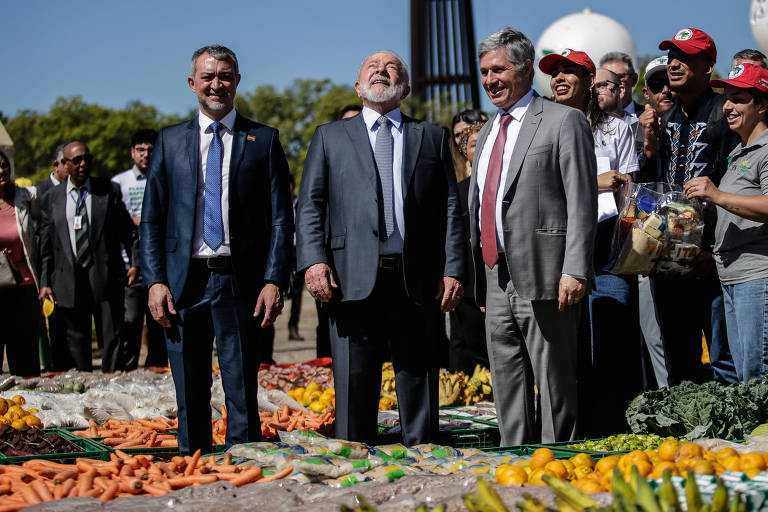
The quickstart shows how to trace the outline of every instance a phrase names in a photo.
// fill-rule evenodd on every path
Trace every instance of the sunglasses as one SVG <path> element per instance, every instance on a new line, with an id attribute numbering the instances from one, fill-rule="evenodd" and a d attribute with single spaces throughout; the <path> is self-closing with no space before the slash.
<path id="1" fill-rule="evenodd" d="M 651 82 L 647 82 L 647 86 L 650 91 L 654 94 L 658 94 L 659 93 L 663 90 L 665 86 L 668 86 L 668 83 L 665 81 L 655 81 Z"/>
<path id="2" fill-rule="evenodd" d="M 594 84 L 595 89 L 598 90 L 613 90 L 614 85 L 616 88 L 619 84 L 616 83 L 611 81 L 605 80 L 606 81 L 601 81 Z"/>
<path id="3" fill-rule="evenodd" d="M 72 158 L 62 158 L 62 160 L 70 162 L 75 165 L 79 165 L 84 162 L 87 163 L 91 163 L 94 157 L 89 153 L 84 154 L 76 156 Z"/>

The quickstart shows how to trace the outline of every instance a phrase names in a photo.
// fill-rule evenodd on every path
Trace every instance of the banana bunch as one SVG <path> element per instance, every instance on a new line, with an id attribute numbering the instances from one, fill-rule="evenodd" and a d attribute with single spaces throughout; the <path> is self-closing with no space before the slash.
<path id="1" fill-rule="evenodd" d="M 456 373 L 441 372 L 439 376 L 438 390 L 439 392 L 439 406 L 450 406 L 457 403 L 463 391 L 466 387 L 468 380 L 467 375 L 460 371 Z"/>
<path id="2" fill-rule="evenodd" d="M 488 481 L 482 478 L 478 478 L 477 485 L 479 491 L 475 494 L 467 494 L 462 496 L 462 499 L 469 512 L 511 512 Z"/>
<path id="3" fill-rule="evenodd" d="M 390 410 L 397 407 L 397 398 L 395 390 L 395 375 L 392 363 L 390 362 L 385 362 L 382 367 L 381 391 L 380 393 L 379 410 Z"/>
<path id="4" fill-rule="evenodd" d="M 471 405 L 481 401 L 488 401 L 493 400 L 492 389 L 492 382 L 490 370 L 478 364 L 475 367 L 472 376 L 467 379 L 467 383 L 465 387 L 462 391 L 460 397 L 461 402 L 465 405 Z"/>

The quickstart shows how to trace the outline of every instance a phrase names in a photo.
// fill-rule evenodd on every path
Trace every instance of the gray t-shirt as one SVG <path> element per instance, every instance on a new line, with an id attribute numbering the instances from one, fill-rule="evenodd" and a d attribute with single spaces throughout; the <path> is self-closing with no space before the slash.
<path id="1" fill-rule="evenodd" d="M 715 234 L 715 254 L 720 281 L 726 285 L 738 284 L 760 278 L 768 277 L 768 224 L 752 221 L 734 214 L 718 206 Z M 768 195 L 768 129 L 747 146 L 740 144 L 729 155 L 727 169 L 721 180 L 719 187 L 721 191 L 731 193 L 750 196 Z"/>

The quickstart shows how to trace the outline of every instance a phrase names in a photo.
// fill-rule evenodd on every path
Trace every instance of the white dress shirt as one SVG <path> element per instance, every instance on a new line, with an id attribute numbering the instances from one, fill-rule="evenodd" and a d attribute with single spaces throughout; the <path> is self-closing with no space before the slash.
<path id="1" fill-rule="evenodd" d="M 229 241 L 228 202 L 230 164 L 232 152 L 233 129 L 236 116 L 236 112 L 234 108 L 220 120 L 219 134 L 222 145 L 221 192 L 221 208 L 223 227 L 223 243 L 214 251 L 204 241 L 205 181 L 208 151 L 213 139 L 213 132 L 210 125 L 215 121 L 208 117 L 201 111 L 198 116 L 200 145 L 199 150 L 198 182 L 195 215 L 195 226 L 192 250 L 192 257 L 204 258 L 231 254 Z"/>
<path id="2" fill-rule="evenodd" d="M 500 253 L 504 251 L 504 243 L 502 217 L 502 202 L 511 158 L 518 135 L 526 112 L 533 96 L 533 90 L 531 89 L 507 111 L 499 109 L 492 122 L 492 126 L 481 152 L 475 172 L 477 173 L 478 198 L 480 205 L 478 215 L 478 228 L 482 233 L 482 199 L 490 158 L 496 138 L 499 132 L 501 115 L 508 112 L 513 118 L 507 127 L 507 136 L 503 155 L 501 172 L 495 207 L 495 217 L 497 240 L 497 247 Z"/>
<path id="3" fill-rule="evenodd" d="M 59 185 L 60 183 L 60 182 L 55 176 L 53 172 L 52 171 L 49 177 L 54 186 Z"/>
<path id="4" fill-rule="evenodd" d="M 390 121 L 390 131 L 393 137 L 393 191 L 382 191 L 382 193 L 390 193 L 394 195 L 394 208 L 393 212 L 395 225 L 393 234 L 386 240 L 380 242 L 379 253 L 387 255 L 396 254 L 402 254 L 405 226 L 403 212 L 402 178 L 403 148 L 403 127 L 402 114 L 398 108 L 384 114 Z M 377 121 L 382 115 L 367 107 L 363 107 L 362 113 L 371 147 L 375 151 L 376 134 L 379 128 Z"/>
<path id="5" fill-rule="evenodd" d="M 74 228 L 74 219 L 76 214 L 78 195 L 75 185 L 72 183 L 71 178 L 68 178 L 66 184 L 66 196 L 67 196 L 65 209 L 66 217 L 70 239 L 70 243 L 75 259 L 77 254 L 76 241 L 76 232 Z M 82 187 L 85 189 L 85 208 L 88 216 L 89 224 L 89 230 L 92 223 L 92 202 L 90 190 L 90 178 L 88 178 Z"/>

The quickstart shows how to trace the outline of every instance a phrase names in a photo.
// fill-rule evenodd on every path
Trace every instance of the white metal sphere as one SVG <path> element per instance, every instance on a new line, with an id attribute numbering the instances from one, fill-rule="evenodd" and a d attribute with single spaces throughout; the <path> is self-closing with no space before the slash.
<path id="1" fill-rule="evenodd" d="M 586 52 L 598 68 L 600 59 L 607 53 L 618 50 L 631 56 L 636 70 L 638 69 L 638 61 L 637 48 L 633 38 L 627 29 L 616 21 L 604 15 L 592 12 L 589 8 L 585 8 L 582 12 L 568 15 L 557 20 L 544 31 L 535 46 L 536 55 L 535 72 L 535 86 L 538 92 L 545 96 L 551 96 L 550 77 L 538 69 L 538 61 L 544 56 L 550 53 L 560 53 L 567 48 Z"/>
<path id="2" fill-rule="evenodd" d="M 750 10 L 750 23 L 753 36 L 761 51 L 768 54 L 768 0 L 752 0 Z"/>

